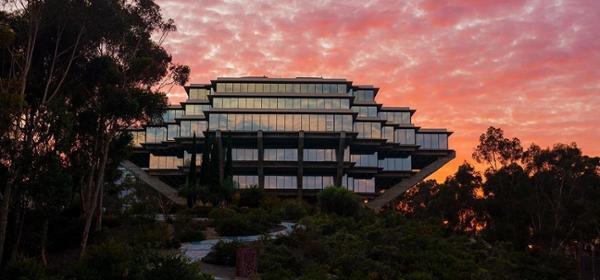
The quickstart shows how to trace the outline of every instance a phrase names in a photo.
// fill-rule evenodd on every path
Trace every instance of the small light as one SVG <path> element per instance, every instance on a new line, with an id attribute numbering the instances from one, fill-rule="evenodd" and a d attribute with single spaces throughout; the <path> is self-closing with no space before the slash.
<path id="1" fill-rule="evenodd" d="M 446 226 L 448 224 L 448 220 L 444 220 L 443 222 Z"/>
<path id="2" fill-rule="evenodd" d="M 533 245 L 532 244 L 528 244 L 528 248 L 531 249 L 533 248 Z"/>
<path id="3" fill-rule="evenodd" d="M 364 199 L 364 203 L 367 204 L 368 203 L 368 199 Z"/>

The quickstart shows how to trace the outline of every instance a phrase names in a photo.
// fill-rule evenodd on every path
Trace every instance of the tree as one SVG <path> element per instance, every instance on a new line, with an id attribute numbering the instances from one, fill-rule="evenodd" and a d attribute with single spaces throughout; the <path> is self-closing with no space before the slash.
<path id="1" fill-rule="evenodd" d="M 212 145 L 209 138 L 205 138 L 203 149 L 201 166 L 200 175 L 200 185 L 208 187 L 210 185 L 211 171 L 210 156 L 212 152 Z"/>
<path id="2" fill-rule="evenodd" d="M 479 144 L 471 156 L 479 163 L 487 163 L 492 171 L 497 171 L 501 166 L 505 166 L 509 164 L 514 163 L 521 159 L 523 153 L 523 149 L 518 138 L 509 139 L 504 137 L 503 130 L 499 128 L 489 127 L 486 133 L 481 135 L 479 139 Z"/>
<path id="3" fill-rule="evenodd" d="M 233 170 L 232 149 L 232 139 L 231 132 L 230 130 L 228 134 L 227 147 L 226 158 L 224 170 L 224 177 L 225 179 L 234 177 L 233 176 Z"/>
<path id="4" fill-rule="evenodd" d="M 566 242 L 583 238 L 589 240 L 597 238 L 599 226 L 597 216 L 600 211 L 600 176 L 599 172 L 600 162 L 598 158 L 591 158 L 584 155 L 575 143 L 568 145 L 559 143 L 550 148 L 542 149 L 534 144 L 526 151 L 524 160 L 527 172 L 531 175 L 532 195 L 528 205 L 528 213 L 531 220 L 530 226 L 533 231 L 533 238 L 537 244 L 555 252 L 561 249 Z"/>
<path id="5" fill-rule="evenodd" d="M 219 173 L 220 166 L 219 166 L 221 155 L 219 154 L 218 143 L 214 142 L 212 146 L 210 161 L 210 168 L 211 172 L 210 177 L 210 189 L 211 193 L 218 194 L 220 186 L 221 180 Z"/>
<path id="6" fill-rule="evenodd" d="M 195 131 L 193 135 L 192 146 L 192 153 L 191 158 L 190 169 L 188 177 L 188 182 L 192 189 L 191 195 L 187 197 L 188 202 L 188 207 L 193 207 L 195 204 L 196 195 L 196 191 L 198 183 L 196 172 L 196 136 Z"/>

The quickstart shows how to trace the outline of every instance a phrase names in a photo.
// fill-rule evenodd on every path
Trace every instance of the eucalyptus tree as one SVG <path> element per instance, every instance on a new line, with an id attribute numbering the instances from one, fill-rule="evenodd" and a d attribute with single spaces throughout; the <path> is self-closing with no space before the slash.
<path id="1" fill-rule="evenodd" d="M 10 1 L 1 2 L 7 8 L 0 12 L 0 99 L 5 105 L 0 112 L 0 166 L 6 176 L 0 194 L 0 261 L 4 250 L 8 216 L 20 187 L 32 177 L 31 161 L 49 154 L 57 154 L 73 172 L 74 181 L 80 194 L 86 224 L 82 240 L 82 255 L 86 247 L 89 230 L 95 211 L 101 207 L 105 173 L 114 165 L 109 158 L 116 139 L 121 137 L 122 129 L 143 122 L 159 122 L 166 107 L 166 96 L 159 90 L 174 84 L 185 84 L 189 75 L 189 67 L 172 63 L 170 55 L 153 38 L 162 38 L 176 29 L 173 22 L 162 18 L 159 7 L 151 0 L 98 0 L 82 1 L 48 0 Z M 70 147 L 58 147 L 55 143 L 64 142 L 54 128 L 64 124 L 54 121 L 58 115 L 52 104 L 66 104 L 73 119 Z"/>

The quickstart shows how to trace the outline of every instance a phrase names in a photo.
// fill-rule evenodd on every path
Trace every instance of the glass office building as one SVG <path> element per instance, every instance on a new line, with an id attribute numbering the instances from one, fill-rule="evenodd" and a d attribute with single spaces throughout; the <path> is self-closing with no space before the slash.
<path id="1" fill-rule="evenodd" d="M 191 156 L 192 134 L 196 134 L 198 138 L 196 151 L 201 152 L 206 138 L 210 138 L 217 146 L 222 155 L 220 161 L 221 171 L 214 176 L 222 176 L 228 136 L 231 135 L 234 172 L 234 179 L 241 189 L 257 183 L 273 194 L 299 196 L 312 195 L 326 186 L 333 185 L 343 186 L 366 197 L 372 197 L 416 174 L 439 158 L 449 154 L 448 139 L 451 133 L 443 129 L 425 129 L 414 125 L 411 120 L 415 110 L 405 107 L 386 107 L 374 101 L 379 89 L 369 85 L 356 85 L 344 79 L 243 77 L 239 78 L 218 78 L 207 84 L 195 84 L 185 87 L 189 99 L 176 106 L 172 106 L 164 116 L 164 124 L 146 125 L 133 129 L 135 151 L 131 161 L 175 188 L 184 183 Z M 198 154 L 197 165 L 203 156 Z"/>

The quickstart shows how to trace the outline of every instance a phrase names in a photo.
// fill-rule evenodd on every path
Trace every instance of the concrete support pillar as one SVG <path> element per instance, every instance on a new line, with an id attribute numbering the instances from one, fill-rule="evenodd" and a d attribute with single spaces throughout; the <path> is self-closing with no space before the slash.
<path id="1" fill-rule="evenodd" d="M 302 129 L 300 132 L 299 130 L 298 147 L 298 157 L 297 155 L 298 160 L 298 164 L 297 183 L 297 194 L 299 199 L 301 199 L 303 195 L 303 188 L 302 190 L 303 184 L 303 164 L 304 158 L 303 160 L 304 140 L 304 132 Z"/>
<path id="2" fill-rule="evenodd" d="M 335 185 L 338 186 L 342 186 L 343 169 L 344 163 L 345 138 L 345 131 L 341 131 L 340 134 L 339 146 L 337 150 L 337 169 L 335 181 Z"/>
<path id="3" fill-rule="evenodd" d="M 258 159 L 258 183 L 259 185 L 264 187 L 265 185 L 264 166 L 264 153 L 263 136 L 263 132 L 264 131 L 261 130 L 257 131 L 257 139 Z"/>
<path id="4" fill-rule="evenodd" d="M 220 130 L 217 130 L 216 133 L 216 141 L 219 157 L 219 169 L 218 173 L 220 181 L 221 180 L 223 180 L 224 174 L 224 158 L 222 140 L 222 135 Z"/>

